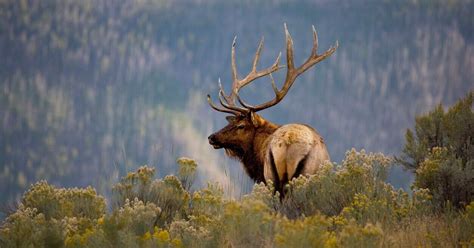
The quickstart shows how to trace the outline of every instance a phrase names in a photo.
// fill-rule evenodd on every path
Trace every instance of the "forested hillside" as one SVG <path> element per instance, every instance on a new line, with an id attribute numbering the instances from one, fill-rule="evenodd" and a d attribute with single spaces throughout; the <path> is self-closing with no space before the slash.
<path id="1" fill-rule="evenodd" d="M 314 125 L 325 139 L 334 162 L 341 161 L 346 150 L 354 148 L 394 155 L 401 153 L 405 131 L 412 127 L 414 116 L 427 111 L 439 103 L 450 105 L 474 88 L 474 2 L 469 0 L 437 1 L 352 1 L 348 0 L 286 1 L 120 1 L 2 0 L 0 7 L 0 203 L 18 199 L 31 183 L 44 179 L 56 186 L 93 186 L 106 197 L 112 184 L 129 171 L 145 164 L 155 168 L 160 176 L 175 172 L 175 159 L 184 155 L 198 160 L 197 186 L 209 181 L 221 181 L 226 192 L 236 195 L 249 190 L 251 184 L 235 161 L 227 161 L 221 152 L 213 150 L 207 143 L 207 135 L 225 125 L 224 115 L 211 111 L 204 99 L 207 93 L 217 94 L 217 80 L 219 76 L 227 87 L 230 77 L 230 49 L 233 37 L 237 34 L 237 61 L 243 75 L 250 67 L 252 57 L 261 36 L 265 36 L 265 46 L 260 63 L 262 67 L 270 64 L 284 47 L 283 22 L 287 24 L 295 42 L 296 63 L 306 58 L 311 48 L 311 24 L 318 30 L 321 52 L 338 40 L 340 45 L 335 54 L 299 78 L 285 100 L 277 106 L 263 112 L 265 117 L 278 123 L 300 122 Z M 262 80 L 242 93 L 251 103 L 270 98 L 273 93 L 269 82 Z M 393 180 L 402 184 L 408 181 L 395 175 Z M 274 76 L 279 83 L 285 72 L 281 72 Z"/>

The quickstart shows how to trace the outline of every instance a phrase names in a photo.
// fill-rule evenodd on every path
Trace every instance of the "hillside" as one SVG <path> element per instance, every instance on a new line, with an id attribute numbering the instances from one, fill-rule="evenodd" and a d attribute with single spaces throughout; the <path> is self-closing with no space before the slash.
<path id="1" fill-rule="evenodd" d="M 282 103 L 262 114 L 276 123 L 302 122 L 315 126 L 326 140 L 333 160 L 342 161 L 345 151 L 353 147 L 396 156 L 402 149 L 405 130 L 413 125 L 413 116 L 427 111 L 439 103 L 450 105 L 474 88 L 474 52 L 473 1 L 348 1 L 274 1 L 270 3 L 263 1 L 130 1 L 18 1 L 0 1 L 0 203 L 18 199 L 31 183 L 44 179 L 55 185 L 67 187 L 92 185 L 108 197 L 111 185 L 127 172 L 144 164 L 155 167 L 159 176 L 175 172 L 175 158 L 186 155 L 199 161 L 198 186 L 210 180 L 221 182 L 229 194 L 237 195 L 250 190 L 251 185 L 239 166 L 208 146 L 206 137 L 226 123 L 222 115 L 211 111 L 204 100 L 207 93 L 217 94 L 217 79 L 221 77 L 225 85 L 230 78 L 230 48 L 233 37 L 238 36 L 237 53 L 239 70 L 243 72 L 250 67 L 251 59 L 261 36 L 265 36 L 265 46 L 261 61 L 262 66 L 270 64 L 284 46 L 283 23 L 287 23 L 295 42 L 296 61 L 302 61 L 309 53 L 311 45 L 311 25 L 315 25 L 319 34 L 321 51 L 338 40 L 341 46 L 332 57 L 318 65 L 300 78 Z M 252 103 L 272 96 L 270 83 L 259 81 L 242 93 Z M 392 179 L 400 185 L 407 185 L 406 177 L 395 174 Z M 275 75 L 278 81 L 283 75 Z"/>

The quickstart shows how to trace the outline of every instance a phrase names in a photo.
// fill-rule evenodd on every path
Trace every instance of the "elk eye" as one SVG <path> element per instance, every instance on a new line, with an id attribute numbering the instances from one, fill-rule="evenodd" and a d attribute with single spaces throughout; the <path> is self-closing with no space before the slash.
<path id="1" fill-rule="evenodd" d="M 242 129 L 246 126 L 242 124 L 240 125 L 238 125 L 237 127 L 238 129 Z"/>

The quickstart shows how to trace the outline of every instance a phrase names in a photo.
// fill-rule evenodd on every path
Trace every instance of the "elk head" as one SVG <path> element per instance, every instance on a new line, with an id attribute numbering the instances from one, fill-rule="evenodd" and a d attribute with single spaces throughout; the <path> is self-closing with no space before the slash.
<path id="1" fill-rule="evenodd" d="M 234 155 L 243 154 L 247 151 L 252 147 L 255 135 L 258 129 L 264 127 L 266 121 L 260 116 L 253 112 L 249 112 L 248 114 L 244 114 L 232 116 L 227 116 L 226 119 L 228 121 L 228 125 L 208 137 L 209 143 L 216 149 L 222 148 L 226 148 L 229 155 Z"/>
<path id="2" fill-rule="evenodd" d="M 215 105 L 211 99 L 210 95 L 207 95 L 207 99 L 210 106 L 217 111 L 231 114 L 231 116 L 227 116 L 228 125 L 217 132 L 209 136 L 209 142 L 215 149 L 225 148 L 228 155 L 239 158 L 243 163 L 249 174 L 253 179 L 263 178 L 263 175 L 252 175 L 251 168 L 258 167 L 263 167 L 263 163 L 267 138 L 278 128 L 278 126 L 266 120 L 257 114 L 258 111 L 271 107 L 279 103 L 286 95 L 298 76 L 302 74 L 312 66 L 330 56 L 338 48 L 338 43 L 319 56 L 317 53 L 318 43 L 318 39 L 316 31 L 313 25 L 313 45 L 311 54 L 307 60 L 299 67 L 295 67 L 293 51 L 293 42 L 285 23 L 284 27 L 286 38 L 286 77 L 281 90 L 277 87 L 271 74 L 284 67 L 279 65 L 280 62 L 281 52 L 278 56 L 273 64 L 269 67 L 261 70 L 257 70 L 257 66 L 263 46 L 263 37 L 259 44 L 253 61 L 252 68 L 249 74 L 243 78 L 239 78 L 235 59 L 235 50 L 236 38 L 234 38 L 231 51 L 232 83 L 231 93 L 226 94 L 219 79 L 219 101 L 221 106 Z M 255 80 L 268 75 L 271 79 L 271 83 L 275 96 L 272 100 L 256 105 L 251 105 L 242 100 L 239 93 L 242 88 Z M 237 99 L 240 105 L 235 104 Z"/>

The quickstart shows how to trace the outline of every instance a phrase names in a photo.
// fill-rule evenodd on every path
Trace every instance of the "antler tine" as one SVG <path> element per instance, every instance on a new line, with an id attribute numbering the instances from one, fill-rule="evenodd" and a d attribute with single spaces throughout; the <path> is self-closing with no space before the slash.
<path id="1" fill-rule="evenodd" d="M 224 91 L 219 91 L 219 101 L 223 107 L 224 107 L 231 110 L 237 111 L 239 113 L 245 113 L 249 112 L 249 110 L 244 108 L 238 107 L 237 105 L 229 103 L 225 100 L 225 96 L 223 92 Z"/>
<path id="2" fill-rule="evenodd" d="M 254 58 L 252 66 L 252 72 L 256 72 L 256 67 L 258 63 L 260 56 L 261 51 L 263 47 L 264 41 L 264 37 L 262 37 L 260 41 Z"/>
<path id="3" fill-rule="evenodd" d="M 247 84 L 259 78 L 264 76 L 269 75 L 274 72 L 282 68 L 284 68 L 279 65 L 281 56 L 281 52 L 280 52 L 275 61 L 273 65 L 270 67 L 260 71 L 255 71 L 255 73 L 252 73 L 247 76 L 244 80 L 248 80 Z"/>
<path id="4" fill-rule="evenodd" d="M 270 67 L 260 71 L 257 71 L 257 66 L 260 56 L 261 52 L 263 48 L 264 41 L 263 36 L 259 43 L 253 62 L 251 72 L 244 78 L 239 81 L 236 62 L 235 55 L 236 37 L 234 37 L 231 50 L 231 58 L 232 78 L 233 82 L 231 91 L 229 95 L 226 94 L 219 78 L 218 82 L 219 86 L 219 95 L 218 99 L 223 108 L 217 107 L 211 100 L 209 96 L 208 101 L 212 108 L 219 111 L 224 112 L 236 114 L 244 114 L 249 112 L 250 110 L 243 105 L 242 104 L 243 108 L 236 105 L 235 103 L 235 99 L 239 92 L 241 88 L 258 78 L 265 76 L 280 69 L 279 62 L 282 53 L 280 53 L 273 65 Z"/>
<path id="5" fill-rule="evenodd" d="M 309 57 L 302 65 L 295 69 L 294 62 L 293 41 L 285 23 L 284 25 L 286 40 L 287 64 L 287 71 L 285 81 L 280 91 L 279 89 L 278 91 L 272 77 L 272 87 L 275 93 L 275 98 L 269 101 L 255 106 L 251 106 L 247 104 L 243 105 L 245 107 L 254 112 L 262 110 L 270 107 L 275 105 L 281 101 L 285 96 L 295 81 L 298 76 L 317 63 L 323 60 L 331 55 L 335 52 L 338 47 L 338 41 L 336 41 L 336 44 L 321 55 L 317 55 L 318 42 L 318 38 L 317 33 L 314 27 L 312 27 L 313 35 L 313 46 Z"/>
<path id="6" fill-rule="evenodd" d="M 232 41 L 231 56 L 232 80 L 233 82 L 231 92 L 229 95 L 226 95 L 223 88 L 219 77 L 219 84 L 220 92 L 222 92 L 222 96 L 227 105 L 235 105 L 234 94 L 235 96 L 235 90 L 238 86 L 238 75 L 236 62 L 235 55 L 235 49 L 237 36 L 234 36 L 233 43 Z M 221 95 L 221 93 L 218 94 Z"/>
<path id="7" fill-rule="evenodd" d="M 293 45 L 293 41 L 291 36 L 287 28 L 287 26 L 285 22 L 284 25 L 286 39 L 286 43 L 287 59 L 287 69 L 288 67 L 287 76 L 288 78 L 288 74 L 291 73 L 294 68 L 294 64 Z"/>
<path id="8" fill-rule="evenodd" d="M 264 41 L 263 36 L 260 41 L 252 64 L 252 68 L 249 74 L 239 81 L 235 56 L 236 36 L 234 38 L 231 51 L 232 81 L 232 89 L 229 95 L 226 95 L 219 78 L 219 101 L 224 108 L 220 108 L 214 105 L 208 95 L 208 101 L 211 107 L 219 111 L 235 114 L 245 114 L 251 111 L 256 112 L 275 105 L 281 101 L 286 95 L 298 76 L 317 63 L 332 55 L 338 47 L 338 42 L 337 40 L 335 46 L 331 47 L 321 55 L 317 55 L 318 43 L 318 36 L 315 27 L 312 25 L 313 43 L 311 54 L 305 62 L 300 66 L 295 68 L 294 62 L 293 41 L 285 22 L 284 27 L 286 40 L 287 70 L 285 81 L 280 91 L 276 85 L 273 78 L 272 73 L 280 69 L 279 63 L 281 55 L 280 52 L 273 65 L 260 71 L 257 71 L 257 66 L 263 47 Z M 275 94 L 275 98 L 267 102 L 254 106 L 247 104 L 240 98 L 239 93 L 240 89 L 259 78 L 268 75 L 271 77 L 272 88 Z M 235 98 L 237 98 L 242 107 L 235 105 Z"/>
<path id="9" fill-rule="evenodd" d="M 339 45 L 338 41 L 336 40 L 335 46 L 332 46 L 326 51 L 321 55 L 317 55 L 318 41 L 318 36 L 313 24 L 312 28 L 313 30 L 313 44 L 311 56 L 298 68 L 298 74 L 301 74 L 315 64 L 323 60 L 331 55 L 335 52 Z"/>
<path id="10" fill-rule="evenodd" d="M 318 40 L 318 36 L 315 28 L 313 24 L 312 26 L 313 36 L 313 46 L 311 56 L 317 56 Z"/>
<path id="11" fill-rule="evenodd" d="M 219 90 L 219 97 L 222 93 L 222 96 L 227 103 L 231 102 L 230 101 L 229 97 L 231 96 L 226 95 L 223 87 L 221 83 L 220 77 L 218 80 Z"/>
<path id="12" fill-rule="evenodd" d="M 231 52 L 231 58 L 232 74 L 232 78 L 234 83 L 238 81 L 238 76 L 236 63 L 235 56 L 235 49 L 237 36 L 235 36 L 233 40 Z"/>
<path id="13" fill-rule="evenodd" d="M 275 94 L 278 94 L 278 89 L 276 85 L 273 77 L 271 73 L 270 76 L 272 85 L 272 89 L 273 89 Z"/>
<path id="14" fill-rule="evenodd" d="M 235 115 L 239 115 L 240 113 L 236 111 L 228 109 L 221 108 L 217 106 L 213 103 L 210 95 L 208 93 L 207 98 L 208 104 L 215 110 L 221 112 L 229 113 Z"/>
<path id="15" fill-rule="evenodd" d="M 225 93 L 219 77 L 218 81 L 219 89 L 219 93 L 218 98 L 220 103 L 223 107 L 223 108 L 216 106 L 213 102 L 209 94 L 207 96 L 207 100 L 210 106 L 214 109 L 220 112 L 230 113 L 231 114 L 235 115 L 239 115 L 242 113 L 247 113 L 248 111 L 247 109 L 241 108 L 234 105 L 234 106 L 228 103 L 228 97 Z"/>
<path id="16" fill-rule="evenodd" d="M 251 110 L 255 109 L 255 106 L 253 106 L 247 103 L 241 99 L 240 95 L 237 95 L 237 98 L 240 104 L 244 107 Z M 273 77 L 271 73 L 269 75 L 271 79 L 272 88 L 276 96 L 278 96 L 279 92 L 279 91 L 276 85 Z"/>
<path id="17" fill-rule="evenodd" d="M 233 109 L 239 111 L 244 112 L 248 112 L 248 110 L 239 107 L 235 105 L 235 99 L 238 95 L 241 88 L 247 85 L 253 81 L 259 78 L 270 74 L 282 68 L 279 66 L 281 54 L 281 52 L 278 56 L 273 64 L 269 67 L 263 70 L 257 71 L 257 65 L 259 61 L 261 53 L 264 43 L 264 37 L 260 41 L 252 64 L 252 68 L 249 74 L 244 78 L 240 80 L 238 78 L 237 68 L 235 58 L 235 45 L 236 39 L 234 38 L 231 55 L 232 59 L 232 78 L 233 76 L 232 92 L 228 95 L 223 94 L 224 102 L 224 107 Z"/>

